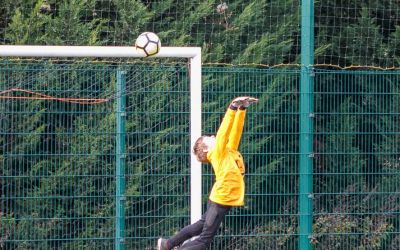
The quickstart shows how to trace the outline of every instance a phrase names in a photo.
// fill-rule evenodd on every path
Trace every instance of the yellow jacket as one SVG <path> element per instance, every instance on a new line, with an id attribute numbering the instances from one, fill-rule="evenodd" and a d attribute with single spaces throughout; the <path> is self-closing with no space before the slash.
<path id="1" fill-rule="evenodd" d="M 245 168 L 242 155 L 238 151 L 238 149 L 243 129 L 246 111 L 244 110 L 233 110 L 228 108 L 216 136 L 216 144 L 215 148 L 208 152 L 207 157 L 211 163 L 216 177 L 209 199 L 214 202 L 222 205 L 235 206 L 240 206 L 244 205 L 244 195 L 245 189 L 244 178 Z"/>

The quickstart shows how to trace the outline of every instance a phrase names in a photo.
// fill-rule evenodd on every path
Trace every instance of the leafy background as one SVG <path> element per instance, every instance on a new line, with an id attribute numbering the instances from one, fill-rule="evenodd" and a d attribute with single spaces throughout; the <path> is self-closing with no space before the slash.
<path id="1" fill-rule="evenodd" d="M 133 249 L 152 249 L 158 236 L 171 235 L 189 222 L 189 108 L 187 66 L 181 62 L 156 63 L 151 66 L 124 61 L 107 62 L 82 60 L 78 61 L 31 61 L 2 59 L 0 70 L 0 91 L 19 87 L 58 97 L 110 98 L 109 102 L 98 105 L 84 105 L 42 100 L 20 100 L 0 99 L 0 247 L 7 249 L 109 249 L 114 245 L 115 193 L 115 73 L 119 68 L 127 72 L 127 107 L 126 246 Z M 254 95 L 260 98 L 260 103 L 249 111 L 240 149 L 246 161 L 246 207 L 232 209 L 213 244 L 212 249 L 297 249 L 298 211 L 298 145 L 300 29 L 300 2 L 292 0 L 226 1 L 228 9 L 221 13 L 217 11 L 220 1 L 161 1 L 105 0 L 67 1 L 4 0 L 0 9 L 0 40 L 2 44 L 79 45 L 131 45 L 141 31 L 155 31 L 166 46 L 201 46 L 203 54 L 203 133 L 214 134 L 229 100 L 238 95 Z M 399 75 L 397 70 L 381 70 L 399 67 L 399 2 L 386 0 L 372 1 L 329 1 L 315 1 L 315 84 L 314 155 L 313 246 L 317 249 L 397 249 L 400 243 L 399 200 Z M 211 169 L 204 166 L 204 203 L 213 180 Z"/>

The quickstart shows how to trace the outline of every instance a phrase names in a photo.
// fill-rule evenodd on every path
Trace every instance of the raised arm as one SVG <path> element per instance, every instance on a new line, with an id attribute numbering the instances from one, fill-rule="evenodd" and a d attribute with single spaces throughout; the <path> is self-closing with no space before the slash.
<path id="1" fill-rule="evenodd" d="M 238 149 L 243 130 L 246 112 L 246 110 L 251 104 L 255 103 L 259 100 L 258 99 L 253 97 L 244 96 L 242 97 L 238 97 L 233 100 L 231 106 L 236 107 L 238 110 L 235 116 L 234 122 L 230 133 L 227 147 L 236 150 Z"/>
<path id="2" fill-rule="evenodd" d="M 246 112 L 246 110 L 244 109 L 239 109 L 236 114 L 234 120 L 229 137 L 228 143 L 227 147 L 233 149 L 233 150 L 237 150 L 239 146 L 241 137 L 243 130 Z"/>
<path id="3" fill-rule="evenodd" d="M 226 149 L 232 127 L 236 112 L 237 112 L 236 109 L 232 109 L 232 107 L 229 107 L 225 114 L 220 126 L 216 135 L 216 140 L 215 153 L 216 151 L 218 155 L 221 155 L 225 149 Z"/>
<path id="4" fill-rule="evenodd" d="M 259 100 L 252 97 L 245 96 L 241 97 L 238 97 L 233 100 L 225 114 L 217 133 L 216 138 L 216 146 L 214 150 L 220 155 L 222 154 L 224 150 L 228 147 L 237 150 L 240 142 L 240 138 L 242 134 L 243 129 L 246 110 L 251 104 L 256 102 Z"/>

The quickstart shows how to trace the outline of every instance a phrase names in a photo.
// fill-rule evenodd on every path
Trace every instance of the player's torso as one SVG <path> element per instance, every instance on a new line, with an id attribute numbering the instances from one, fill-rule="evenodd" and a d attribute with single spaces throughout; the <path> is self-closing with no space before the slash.
<path id="1" fill-rule="evenodd" d="M 211 157 L 211 163 L 212 163 L 216 179 L 216 181 L 211 192 L 210 199 L 219 204 L 236 206 L 243 205 L 244 189 L 244 182 L 243 177 L 245 170 L 243 159 L 242 155 L 237 151 L 231 150 L 227 150 L 224 154 L 219 157 Z"/>

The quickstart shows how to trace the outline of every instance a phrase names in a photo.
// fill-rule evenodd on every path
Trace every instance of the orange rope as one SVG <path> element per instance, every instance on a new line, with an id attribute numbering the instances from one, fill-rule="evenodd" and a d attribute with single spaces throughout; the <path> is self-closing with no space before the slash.
<path id="1" fill-rule="evenodd" d="M 12 99 L 33 100 L 53 100 L 70 103 L 81 104 L 99 104 L 104 103 L 109 101 L 109 99 L 84 98 L 61 98 L 43 94 L 28 90 L 15 88 L 13 88 L 8 90 L 2 91 L 0 93 L 0 99 Z M 37 95 L 35 96 L 16 96 L 4 95 L 13 92 L 21 92 L 33 95 Z"/>

